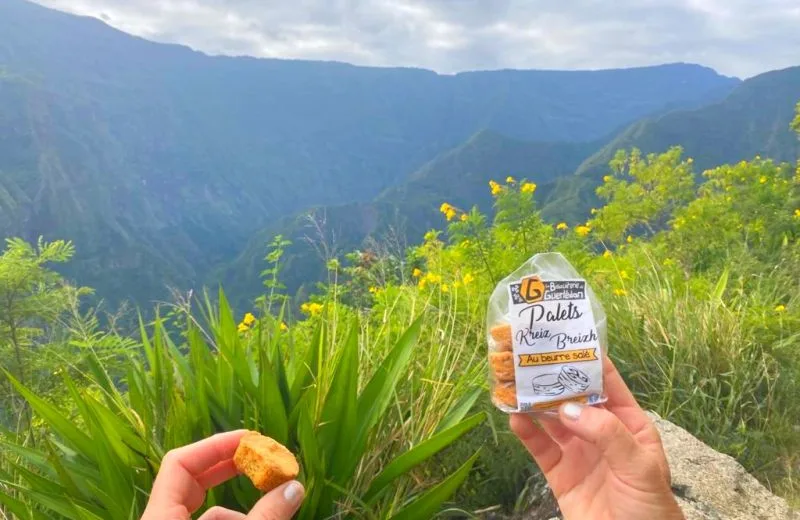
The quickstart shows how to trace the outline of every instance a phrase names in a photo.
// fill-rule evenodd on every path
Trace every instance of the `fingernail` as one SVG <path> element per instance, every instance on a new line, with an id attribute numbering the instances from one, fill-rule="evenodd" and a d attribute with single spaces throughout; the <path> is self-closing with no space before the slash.
<path id="1" fill-rule="evenodd" d="M 300 483 L 296 481 L 291 481 L 285 488 L 283 494 L 285 499 L 288 503 L 293 505 L 299 503 L 302 498 L 304 491 L 303 487 Z"/>
<path id="2" fill-rule="evenodd" d="M 562 413 L 568 418 L 572 420 L 578 420 L 581 414 L 583 409 L 583 405 L 574 402 L 570 402 L 562 405 Z"/>

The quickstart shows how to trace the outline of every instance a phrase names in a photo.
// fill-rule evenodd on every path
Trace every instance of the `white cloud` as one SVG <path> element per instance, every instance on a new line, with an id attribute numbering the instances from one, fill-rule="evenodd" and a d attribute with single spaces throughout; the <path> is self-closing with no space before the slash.
<path id="1" fill-rule="evenodd" d="M 574 69 L 624 67 L 681 61 L 711 66 L 723 73 L 745 77 L 771 69 L 800 64 L 800 2 L 793 0 L 577 0 L 562 3 L 551 0 L 76 0 L 36 0 L 42 4 L 75 13 L 95 16 L 122 30 L 158 41 L 181 43 L 212 54 L 335 60 L 367 65 L 426 67 L 443 73 L 479 69 L 514 68 Z"/>

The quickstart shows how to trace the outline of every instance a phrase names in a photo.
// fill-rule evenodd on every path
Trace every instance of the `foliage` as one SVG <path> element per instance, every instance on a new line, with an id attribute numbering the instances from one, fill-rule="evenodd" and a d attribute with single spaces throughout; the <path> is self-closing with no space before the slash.
<path id="1" fill-rule="evenodd" d="M 206 298 L 203 311 L 208 327 L 202 330 L 194 316 L 185 315 L 184 344 L 174 344 L 164 320 L 157 317 L 148 333 L 143 324 L 141 334 L 145 360 L 132 358 L 124 382 L 125 394 L 112 380 L 99 359 L 92 355 L 86 389 L 80 389 L 77 380 L 65 374 L 62 381 L 69 394 L 71 408 L 63 412 L 9 375 L 11 381 L 45 423 L 47 433 L 34 448 L 9 441 L 0 441 L 9 458 L 7 471 L 0 478 L 8 488 L 0 494 L 0 502 L 22 519 L 42 510 L 68 518 L 128 518 L 140 515 L 160 460 L 167 450 L 218 431 L 244 427 L 268 434 L 299 453 L 308 494 L 298 518 L 320 518 L 338 514 L 369 518 L 427 517 L 435 513 L 467 476 L 476 456 L 465 457 L 461 466 L 437 485 L 429 479 L 409 478 L 418 466 L 483 422 L 483 413 L 467 416 L 470 410 L 449 394 L 422 392 L 406 379 L 419 361 L 417 341 L 422 331 L 423 319 L 412 320 L 408 329 L 382 332 L 363 325 L 343 307 L 308 321 L 292 333 L 282 329 L 279 321 L 268 316 L 240 332 L 223 293 L 217 307 Z M 207 505 L 222 504 L 245 510 L 259 498 L 253 487 L 239 481 L 213 491 Z M 433 410 L 413 421 L 406 410 Z M 438 376 L 424 372 L 431 381 Z"/>
<path id="2" fill-rule="evenodd" d="M 0 256 L 0 358 L 9 362 L 3 364 L 21 381 L 31 381 L 40 392 L 46 391 L 49 376 L 61 363 L 44 354 L 46 342 L 41 341 L 61 317 L 76 306 L 79 296 L 89 293 L 87 289 L 74 287 L 64 281 L 60 274 L 50 269 L 49 265 L 67 262 L 74 255 L 74 246 L 69 242 L 62 241 L 46 242 L 40 238 L 34 246 L 18 238 L 6 239 L 6 248 Z M 21 413 L 22 407 L 13 399 L 14 393 L 5 386 L 0 392 L 0 424 L 7 424 L 11 416 Z M 23 414 L 18 417 L 23 420 L 28 414 Z M 26 425 L 18 423 L 18 427 Z"/>

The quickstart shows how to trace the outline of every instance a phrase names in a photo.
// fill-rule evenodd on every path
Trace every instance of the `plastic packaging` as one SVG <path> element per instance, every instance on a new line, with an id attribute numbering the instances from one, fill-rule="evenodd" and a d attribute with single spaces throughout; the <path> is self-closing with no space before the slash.
<path id="1" fill-rule="evenodd" d="M 607 339 L 606 315 L 600 303 L 586 282 L 560 253 L 542 253 L 534 256 L 497 284 L 490 298 L 487 313 L 487 341 L 489 348 L 489 370 L 492 401 L 501 410 L 508 413 L 523 412 L 552 413 L 563 401 L 578 401 L 588 404 L 598 404 L 606 400 L 603 390 L 603 357 L 606 353 Z"/>

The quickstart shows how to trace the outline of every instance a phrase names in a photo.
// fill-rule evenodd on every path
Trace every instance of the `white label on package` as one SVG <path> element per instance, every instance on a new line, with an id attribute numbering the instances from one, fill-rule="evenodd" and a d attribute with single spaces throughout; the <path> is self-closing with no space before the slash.
<path id="1" fill-rule="evenodd" d="M 602 354 L 590 301 L 587 294 L 585 281 L 580 279 L 551 281 L 543 280 L 536 276 L 531 276 L 509 285 L 509 307 L 508 318 L 511 323 L 518 407 L 521 412 L 544 408 L 558 401 L 579 398 L 590 404 L 600 401 L 602 393 Z"/>

